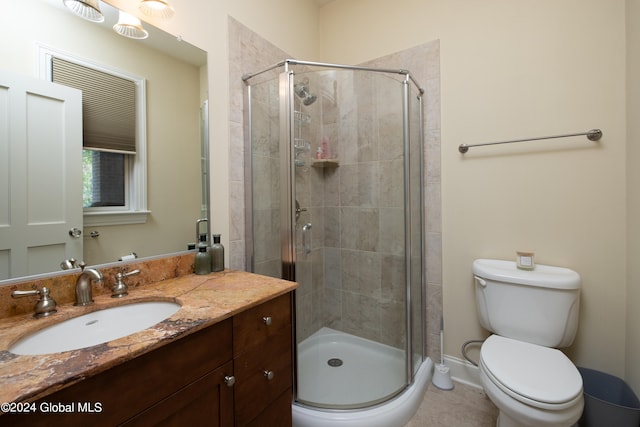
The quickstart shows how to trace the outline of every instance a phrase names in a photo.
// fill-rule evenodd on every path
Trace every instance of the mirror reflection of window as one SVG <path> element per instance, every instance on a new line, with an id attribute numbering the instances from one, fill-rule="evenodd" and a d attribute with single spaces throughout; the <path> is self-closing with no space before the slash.
<path id="1" fill-rule="evenodd" d="M 58 57 L 54 53 L 51 57 L 51 81 L 78 89 L 82 91 L 83 120 L 83 169 L 83 209 L 90 211 L 96 209 L 129 210 L 132 205 L 129 201 L 129 191 L 130 185 L 135 176 L 133 169 L 136 163 L 136 123 L 140 118 L 136 116 L 136 97 L 137 86 L 135 78 L 129 78 L 117 75 L 106 70 Z"/>
<path id="2" fill-rule="evenodd" d="M 135 135 L 135 82 L 98 70 L 54 57 L 52 61 L 52 81 L 82 90 L 83 118 L 83 208 L 114 206 L 123 207 L 127 206 L 125 195 L 127 176 L 125 165 L 128 156 L 135 155 L 136 144 Z"/>

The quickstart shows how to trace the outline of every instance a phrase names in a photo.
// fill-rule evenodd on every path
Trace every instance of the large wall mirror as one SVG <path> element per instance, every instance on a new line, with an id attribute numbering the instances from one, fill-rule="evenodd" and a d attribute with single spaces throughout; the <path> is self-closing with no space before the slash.
<path id="1" fill-rule="evenodd" d="M 81 253 L 73 257 L 90 265 L 113 262 L 131 253 L 146 257 L 182 251 L 196 241 L 196 220 L 208 217 L 208 192 L 207 65 L 205 52 L 144 22 L 143 26 L 150 33 L 146 40 L 130 39 L 117 34 L 112 29 L 118 18 L 118 12 L 105 2 L 99 3 L 106 18 L 104 23 L 94 23 L 76 16 L 64 7 L 62 0 L 21 0 L 4 4 L 0 13 L 0 77 L 6 76 L 46 81 L 42 74 L 43 51 L 53 51 L 113 70 L 141 77 L 145 85 L 145 99 L 136 101 L 144 103 L 144 147 L 146 158 L 146 169 L 143 177 L 146 182 L 146 213 L 141 220 L 111 214 L 108 209 L 90 217 L 82 205 L 70 210 L 82 213 L 80 224 L 61 232 L 71 238 L 81 242 Z M 37 257 L 39 253 L 49 249 L 8 250 L 6 241 L 10 238 L 29 242 L 31 231 L 14 230 L 12 234 L 1 234 L 16 221 L 16 210 L 11 207 L 11 193 L 24 192 L 27 223 L 46 223 L 47 212 L 56 217 L 58 195 L 65 195 L 82 186 L 80 182 L 56 186 L 45 172 L 56 167 L 63 172 L 67 169 L 46 133 L 40 137 L 41 152 L 39 163 L 10 157 L 10 142 L 16 123 L 0 116 L 0 283 L 11 279 L 61 270 L 60 263 L 74 254 L 53 247 L 51 259 Z M 7 84 L 0 80 L 0 115 L 10 118 L 3 100 L 10 98 Z M 55 116 L 57 109 L 43 102 L 45 116 Z M 20 183 L 21 187 L 11 187 L 11 181 Z M 48 232 L 37 229 L 35 234 L 42 235 Z M 76 228 L 74 238 L 71 228 Z"/>

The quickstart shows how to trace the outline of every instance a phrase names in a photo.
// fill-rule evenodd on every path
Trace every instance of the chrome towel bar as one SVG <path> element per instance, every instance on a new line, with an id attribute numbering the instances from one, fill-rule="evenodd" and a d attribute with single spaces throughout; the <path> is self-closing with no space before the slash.
<path id="1" fill-rule="evenodd" d="M 474 147 L 492 145 L 522 142 L 549 139 L 570 137 L 577 136 L 581 136 L 585 135 L 591 141 L 597 141 L 601 138 L 603 133 L 600 129 L 592 129 L 587 132 L 567 134 L 522 139 L 505 141 L 485 143 L 469 145 L 465 144 L 461 144 L 458 148 L 459 152 L 463 154 L 468 152 L 469 148 Z"/>

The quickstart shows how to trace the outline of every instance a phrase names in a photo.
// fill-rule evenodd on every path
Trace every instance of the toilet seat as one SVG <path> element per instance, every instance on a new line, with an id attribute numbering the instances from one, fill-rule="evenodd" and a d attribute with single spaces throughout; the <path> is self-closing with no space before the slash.
<path id="1" fill-rule="evenodd" d="M 491 335 L 482 345 L 480 356 L 481 368 L 498 388 L 513 398 L 521 402 L 541 409 L 556 410 L 564 409 L 575 405 L 582 397 L 582 378 L 574 364 L 559 350 L 541 346 L 495 335 Z"/>

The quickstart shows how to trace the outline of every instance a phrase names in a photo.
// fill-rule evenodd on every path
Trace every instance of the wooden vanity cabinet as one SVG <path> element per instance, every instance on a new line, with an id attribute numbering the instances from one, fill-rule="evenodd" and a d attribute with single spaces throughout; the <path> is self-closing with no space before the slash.
<path id="1" fill-rule="evenodd" d="M 36 402 L 38 408 L 49 403 L 74 405 L 71 411 L 16 415 L 6 414 L 0 417 L 0 425 L 35 426 L 114 426 L 126 423 L 130 425 L 201 425 L 227 427 L 233 426 L 233 389 L 225 384 L 225 376 L 233 375 L 232 352 L 232 320 L 228 319 L 205 329 L 194 333 L 52 394 Z M 90 402 L 94 412 L 81 411 L 80 406 Z M 183 420 L 192 419 L 193 415 L 199 417 L 193 423 L 185 424 Z"/>
<path id="2" fill-rule="evenodd" d="M 291 426 L 292 380 L 292 337 L 291 294 L 285 294 L 202 330 L 186 336 L 164 346 L 45 397 L 35 403 L 37 407 L 46 403 L 73 404 L 73 411 L 15 415 L 7 414 L 0 416 L 0 426 L 109 426 L 145 426 L 280 427 Z M 236 383 L 231 386 L 227 384 L 233 375 Z M 94 412 L 84 411 L 90 407 Z"/>

